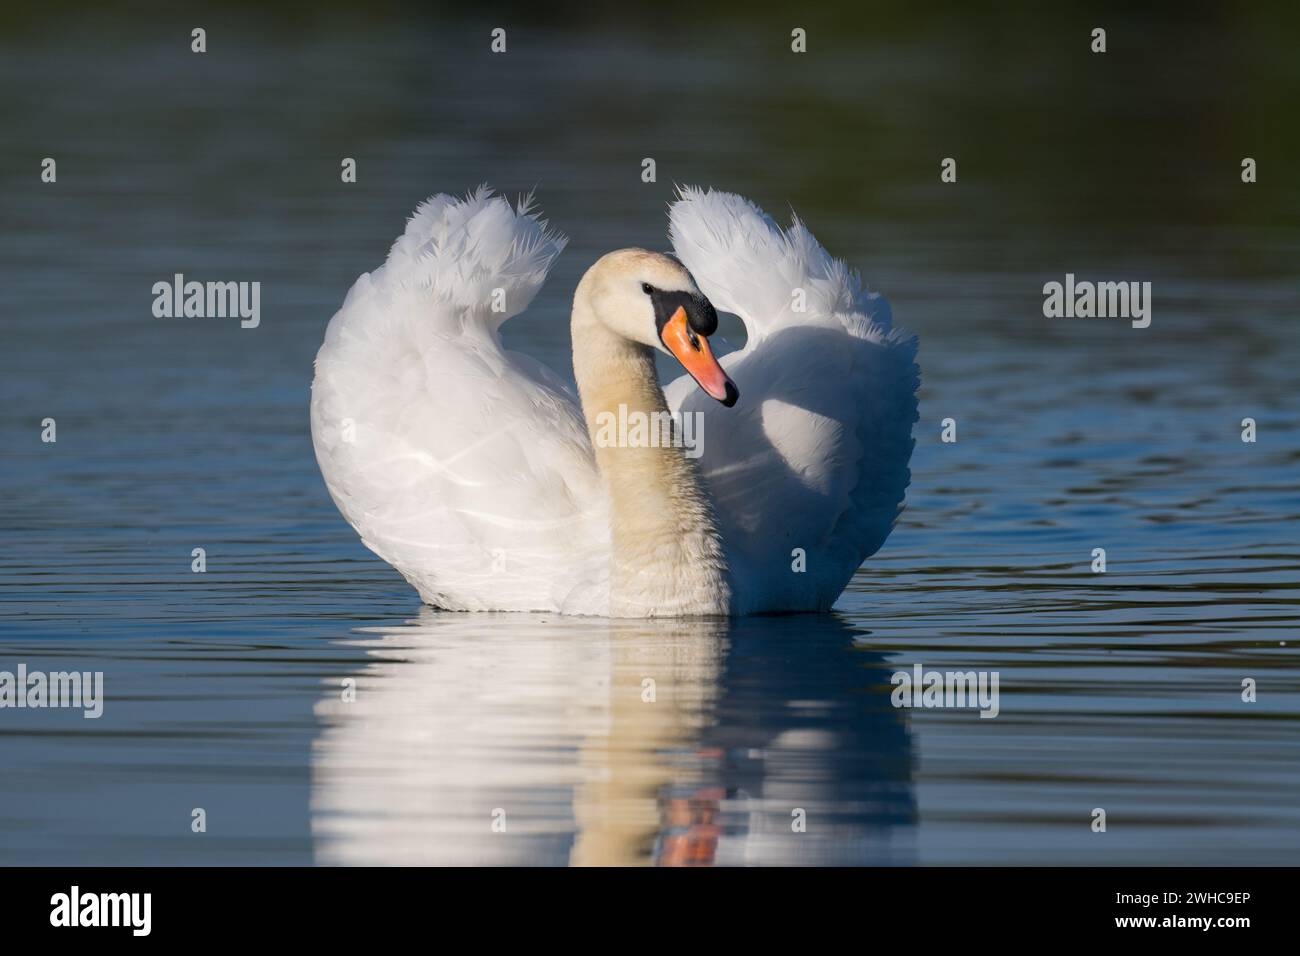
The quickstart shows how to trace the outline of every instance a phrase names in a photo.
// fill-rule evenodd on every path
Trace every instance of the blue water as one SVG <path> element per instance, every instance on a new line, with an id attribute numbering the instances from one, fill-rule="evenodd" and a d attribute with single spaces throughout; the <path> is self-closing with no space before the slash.
<path id="1" fill-rule="evenodd" d="M 1076 23 L 897 20 L 810 25 L 811 53 L 788 54 L 788 24 L 749 13 L 683 33 L 648 23 L 512 27 L 506 56 L 487 53 L 487 21 L 359 22 L 345 7 L 309 24 L 213 20 L 207 55 L 189 53 L 189 22 L 20 24 L 4 35 L 0 266 L 0 669 L 104 671 L 106 704 L 98 721 L 74 711 L 0 709 L 0 863 L 949 863 L 1294 864 L 1300 849 L 1297 582 L 1300 577 L 1299 191 L 1284 170 L 1300 78 L 1287 33 L 1250 19 L 1170 24 L 1117 20 L 1111 36 L 1144 37 L 1140 55 L 1121 44 L 1102 62 L 1076 50 Z M 896 321 L 920 334 L 923 389 L 908 507 L 887 545 L 865 564 L 831 616 L 655 624 L 435 612 L 359 542 L 331 505 L 314 463 L 306 413 L 312 361 L 328 319 L 357 275 L 376 266 L 420 198 L 481 183 L 528 191 L 572 242 L 536 303 L 506 328 L 507 341 L 569 374 L 567 306 L 579 274 L 601 253 L 628 244 L 662 248 L 674 180 L 746 193 L 780 217 L 792 205 L 823 242 L 892 299 Z M 1041 287 L 1066 275 L 1153 282 L 1153 323 L 1043 318 Z M 262 282 L 262 324 L 153 318 L 151 286 L 178 271 L 194 279 Z M 1001 712 L 892 707 L 890 676 L 919 662 L 927 669 L 997 671 Z M 1238 162 L 1259 153 L 1261 182 L 1241 184 Z M 959 183 L 939 184 L 938 160 L 958 156 Z M 341 157 L 358 158 L 358 183 L 339 183 Z M 41 157 L 58 158 L 58 183 L 39 182 Z M 643 157 L 658 158 L 658 183 L 640 182 Z M 1257 420 L 1258 441 L 1240 441 L 1244 417 Z M 57 443 L 40 441 L 44 418 L 57 420 Z M 940 441 L 943 419 L 956 419 L 957 442 Z M 1106 573 L 1092 573 L 1093 549 L 1106 549 Z"/>

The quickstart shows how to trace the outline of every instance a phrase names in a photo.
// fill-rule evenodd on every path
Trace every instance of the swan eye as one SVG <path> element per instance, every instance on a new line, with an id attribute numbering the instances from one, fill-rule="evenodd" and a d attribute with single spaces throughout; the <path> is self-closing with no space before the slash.
<path id="1" fill-rule="evenodd" d="M 643 282 L 641 285 L 641 290 L 647 295 L 651 295 L 654 290 L 652 286 L 648 283 Z"/>

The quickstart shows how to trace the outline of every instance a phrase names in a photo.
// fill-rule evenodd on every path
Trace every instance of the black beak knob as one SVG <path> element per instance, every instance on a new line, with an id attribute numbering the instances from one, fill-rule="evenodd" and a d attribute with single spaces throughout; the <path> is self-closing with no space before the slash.
<path id="1" fill-rule="evenodd" d="M 692 297 L 687 306 L 688 323 L 693 331 L 701 335 L 707 336 L 711 335 L 716 331 L 718 324 L 718 319 L 716 311 L 710 302 L 703 298 L 696 299 Z"/>

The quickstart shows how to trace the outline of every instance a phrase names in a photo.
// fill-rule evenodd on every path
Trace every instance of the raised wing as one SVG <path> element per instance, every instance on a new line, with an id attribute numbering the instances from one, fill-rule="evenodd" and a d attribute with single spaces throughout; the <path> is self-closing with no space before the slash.
<path id="1" fill-rule="evenodd" d="M 665 389 L 671 409 L 704 416 L 701 467 L 718 515 L 742 613 L 770 610 L 813 610 L 829 608 L 861 564 L 888 537 L 910 479 L 911 429 L 917 417 L 916 339 L 894 329 L 887 301 L 864 290 L 858 276 L 828 254 L 798 220 L 782 231 L 761 209 L 738 195 L 686 188 L 670 212 L 671 235 L 676 253 L 717 308 L 737 314 L 747 326 L 746 347 L 721 361 L 741 391 L 738 406 L 727 410 L 703 395 L 686 376 Z"/>
<path id="2" fill-rule="evenodd" d="M 369 547 L 401 572 L 430 604 L 455 609 L 584 609 L 608 560 L 606 501 L 578 404 L 553 373 L 531 358 L 504 350 L 497 332 L 501 321 L 522 311 L 535 295 L 564 243 L 522 201 L 516 208 L 483 188 L 463 200 L 437 195 L 418 208 L 381 269 L 359 278 L 330 324 L 317 360 L 312 400 L 312 436 L 323 476 L 335 502 Z"/>

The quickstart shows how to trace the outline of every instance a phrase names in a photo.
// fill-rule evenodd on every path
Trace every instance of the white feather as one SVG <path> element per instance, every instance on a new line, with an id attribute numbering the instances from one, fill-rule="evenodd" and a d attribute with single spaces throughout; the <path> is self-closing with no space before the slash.
<path id="1" fill-rule="evenodd" d="M 565 242 L 522 202 L 516 207 L 482 187 L 463 200 L 439 194 L 420 206 L 380 269 L 360 277 L 331 321 L 317 359 L 312 401 L 312 437 L 328 490 L 366 545 L 400 571 L 429 604 L 460 610 L 536 610 L 602 615 L 610 609 L 610 506 L 578 402 L 553 372 L 534 360 L 501 347 L 499 322 L 527 308 Z M 717 519 L 732 585 L 732 613 L 828 609 L 858 567 L 886 538 L 904 498 L 916 412 L 916 340 L 893 329 L 886 300 L 863 292 L 858 276 L 827 254 L 799 221 L 783 232 L 756 206 L 733 194 L 686 189 L 670 214 L 675 252 L 716 307 L 740 315 L 750 334 L 745 348 L 721 361 L 740 389 L 741 401 L 733 410 L 717 405 L 684 376 L 664 390 L 671 409 L 703 413 L 702 474 Z M 807 311 L 794 311 L 794 289 L 802 289 Z"/>
<path id="2" fill-rule="evenodd" d="M 739 613 L 829 609 L 862 562 L 879 548 L 892 529 L 910 479 L 911 429 L 917 418 L 916 338 L 894 329 L 887 300 L 864 290 L 858 275 L 827 253 L 798 219 L 784 232 L 757 206 L 735 194 L 685 188 L 669 214 L 674 250 L 716 308 L 739 315 L 747 328 L 747 345 L 720 362 L 739 388 L 741 398 L 735 409 L 722 408 L 703 395 L 687 375 L 665 388 L 670 409 L 703 414 L 705 427 L 700 463 L 719 521 Z M 800 291 L 805 311 L 795 311 Z"/>
<path id="3" fill-rule="evenodd" d="M 399 570 L 430 604 L 458 610 L 538 610 L 601 613 L 606 603 L 609 538 L 606 499 L 577 402 L 556 376 L 533 358 L 504 350 L 496 331 L 501 319 L 524 310 L 565 243 L 522 203 L 516 208 L 482 188 L 462 200 L 439 194 L 420 206 L 380 270 L 360 277 L 331 321 L 317 360 L 312 402 L 312 432 L 321 472 L 338 507 L 370 549 Z M 505 313 L 490 311 L 496 289 L 504 293 Z"/>

